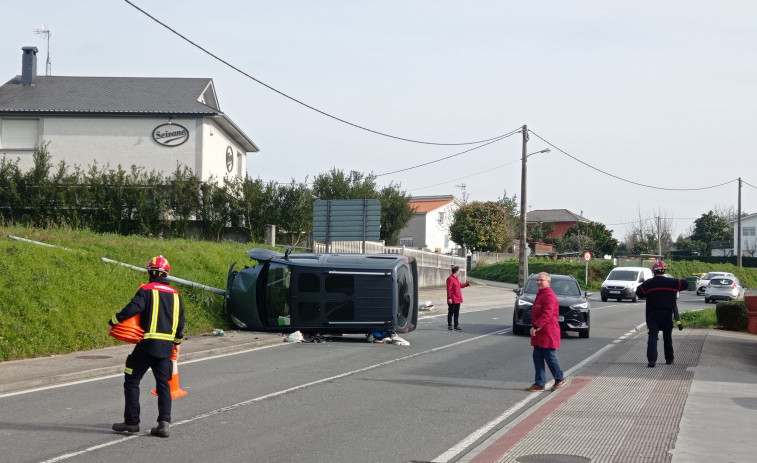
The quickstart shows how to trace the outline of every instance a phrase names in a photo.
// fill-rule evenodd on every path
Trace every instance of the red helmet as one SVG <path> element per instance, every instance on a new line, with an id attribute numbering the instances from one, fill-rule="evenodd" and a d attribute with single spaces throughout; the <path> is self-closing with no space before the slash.
<path id="1" fill-rule="evenodd" d="M 147 271 L 157 271 L 162 272 L 166 274 L 170 273 L 170 265 L 167 259 L 160 255 L 159 256 L 153 257 L 148 263 L 146 267 Z"/>
<path id="2" fill-rule="evenodd" d="M 652 271 L 655 272 L 664 272 L 667 270 L 667 266 L 664 261 L 660 260 L 659 259 L 652 267 Z"/>

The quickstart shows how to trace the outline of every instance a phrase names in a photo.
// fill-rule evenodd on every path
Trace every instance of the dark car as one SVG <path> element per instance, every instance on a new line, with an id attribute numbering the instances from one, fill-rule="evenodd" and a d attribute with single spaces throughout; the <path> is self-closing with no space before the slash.
<path id="1" fill-rule="evenodd" d="M 257 263 L 235 272 L 233 263 L 228 272 L 225 304 L 232 321 L 239 328 L 260 331 L 298 331 L 314 333 L 365 333 L 376 330 L 385 332 L 406 333 L 416 329 L 418 316 L 418 270 L 415 258 L 397 254 L 291 254 L 256 248 L 246 252 Z"/>
<path id="2" fill-rule="evenodd" d="M 587 298 L 593 293 L 587 292 L 582 292 L 579 284 L 573 276 L 552 274 L 550 286 L 557 296 L 559 307 L 559 323 L 562 331 L 576 331 L 581 338 L 588 338 L 590 333 L 590 304 Z M 536 280 L 539 275 L 531 275 L 527 280 L 524 287 L 512 290 L 517 294 L 513 314 L 513 334 L 517 335 L 526 334 L 531 326 L 531 311 L 538 289 Z"/>

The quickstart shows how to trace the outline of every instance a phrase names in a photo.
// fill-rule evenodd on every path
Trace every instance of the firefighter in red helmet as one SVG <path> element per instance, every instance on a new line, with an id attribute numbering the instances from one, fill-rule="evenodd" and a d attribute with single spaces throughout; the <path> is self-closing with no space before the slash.
<path id="1" fill-rule="evenodd" d="M 158 426 L 151 429 L 151 434 L 161 437 L 169 437 L 172 399 L 169 382 L 172 374 L 172 353 L 177 353 L 182 340 L 185 320 L 183 301 L 178 291 L 171 286 L 167 278 L 170 271 L 170 265 L 167 259 L 161 255 L 151 258 L 146 267 L 149 277 L 149 282 L 140 286 L 132 300 L 108 322 L 112 325 L 141 313 L 140 324 L 146 334 L 126 359 L 124 385 L 125 406 L 123 422 L 113 424 L 112 429 L 118 432 L 139 432 L 140 415 L 139 384 L 146 371 L 151 368 L 155 378 L 158 397 Z"/>
<path id="2" fill-rule="evenodd" d="M 678 328 L 682 331 L 682 326 L 676 300 L 677 293 L 687 289 L 688 285 L 685 280 L 665 277 L 667 266 L 664 261 L 658 260 L 652 267 L 654 277 L 645 281 L 637 287 L 636 293 L 639 298 L 646 299 L 646 322 L 648 329 L 648 338 L 647 353 L 648 367 L 655 367 L 658 355 L 657 343 L 658 339 L 658 333 L 662 331 L 666 364 L 674 364 L 674 352 L 672 340 L 673 319 L 677 324 Z"/>

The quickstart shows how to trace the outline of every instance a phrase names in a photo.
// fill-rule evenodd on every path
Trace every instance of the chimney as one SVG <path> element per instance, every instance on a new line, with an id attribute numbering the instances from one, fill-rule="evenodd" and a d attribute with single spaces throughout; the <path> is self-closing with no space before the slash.
<path id="1" fill-rule="evenodd" d="M 37 47 L 22 47 L 22 85 L 29 86 L 34 84 L 37 76 L 37 59 L 36 55 L 38 51 Z"/>

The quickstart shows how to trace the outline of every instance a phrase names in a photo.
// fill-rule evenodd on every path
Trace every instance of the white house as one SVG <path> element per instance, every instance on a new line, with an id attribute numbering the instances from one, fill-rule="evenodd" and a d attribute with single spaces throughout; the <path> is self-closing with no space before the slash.
<path id="1" fill-rule="evenodd" d="M 14 77 L 0 87 L 0 159 L 19 162 L 20 169 L 25 172 L 32 168 L 34 148 L 47 144 L 54 166 L 62 161 L 85 170 L 94 165 L 116 167 L 120 164 L 126 171 L 134 164 L 149 172 L 154 170 L 166 174 L 172 174 L 179 165 L 190 168 L 201 179 L 245 178 L 247 171 L 247 153 L 260 151 L 254 143 L 220 108 L 212 79 L 201 78 L 101 77 L 37 76 L 37 47 L 22 47 L 22 74 Z"/>
<path id="2" fill-rule="evenodd" d="M 462 202 L 452 195 L 434 196 L 411 197 L 410 206 L 414 211 L 414 215 L 406 227 L 400 231 L 400 245 L 422 249 L 427 249 L 446 254 L 456 250 L 460 247 L 450 239 L 449 228 L 453 221 L 454 212 L 462 206 Z"/>
<path id="3" fill-rule="evenodd" d="M 757 213 L 741 217 L 742 241 L 741 245 L 742 256 L 748 256 L 753 257 L 757 256 Z M 736 255 L 738 251 L 738 220 L 736 219 L 731 221 L 734 230 L 733 251 L 733 255 Z"/>

